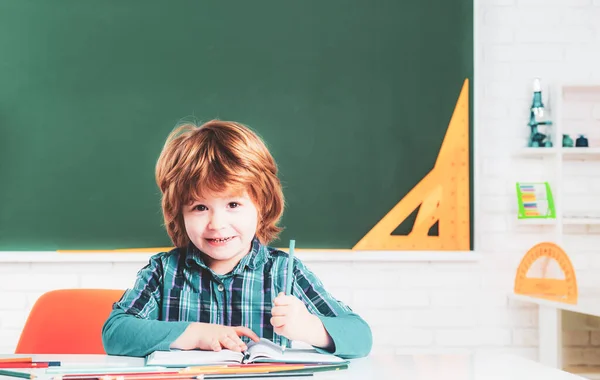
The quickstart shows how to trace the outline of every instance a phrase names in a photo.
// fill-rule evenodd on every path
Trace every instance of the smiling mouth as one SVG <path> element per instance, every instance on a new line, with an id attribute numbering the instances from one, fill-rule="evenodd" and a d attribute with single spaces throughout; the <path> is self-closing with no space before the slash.
<path id="1" fill-rule="evenodd" d="M 226 237 L 226 238 L 208 239 L 207 240 L 211 241 L 209 242 L 219 243 L 223 243 L 231 240 L 234 237 Z"/>

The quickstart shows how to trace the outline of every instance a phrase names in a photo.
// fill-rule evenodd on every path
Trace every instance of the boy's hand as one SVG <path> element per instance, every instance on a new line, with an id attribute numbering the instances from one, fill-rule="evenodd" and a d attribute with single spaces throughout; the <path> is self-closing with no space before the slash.
<path id="1" fill-rule="evenodd" d="M 287 296 L 283 293 L 279 293 L 274 300 L 274 306 L 271 311 L 272 315 L 271 322 L 274 328 L 274 332 L 291 340 L 299 340 L 310 344 L 314 346 L 327 349 L 331 347 L 333 343 L 331 338 L 325 329 L 320 319 L 309 312 L 303 302 L 294 296 Z"/>
<path id="2" fill-rule="evenodd" d="M 195 322 L 190 324 L 182 334 L 171 344 L 170 348 L 186 350 L 196 349 L 218 351 L 224 348 L 239 352 L 246 350 L 247 346 L 240 338 L 240 336 L 246 336 L 254 341 L 258 341 L 259 337 L 249 328 L 241 326 L 233 327 L 215 324 Z"/>

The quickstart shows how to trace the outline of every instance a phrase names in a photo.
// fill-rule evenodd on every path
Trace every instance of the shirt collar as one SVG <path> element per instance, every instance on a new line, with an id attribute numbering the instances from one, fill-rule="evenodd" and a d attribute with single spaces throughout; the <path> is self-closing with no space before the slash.
<path id="1" fill-rule="evenodd" d="M 240 274 L 246 267 L 252 270 L 254 270 L 265 263 L 268 257 L 268 251 L 267 247 L 260 243 L 259 239 L 255 236 L 253 240 L 252 240 L 250 252 L 246 254 L 228 275 L 233 275 Z M 194 244 L 190 242 L 187 249 L 187 253 L 185 261 L 186 265 L 189 267 L 195 264 L 202 268 L 212 272 L 212 271 L 205 262 L 204 259 L 205 254 L 198 249 Z"/>

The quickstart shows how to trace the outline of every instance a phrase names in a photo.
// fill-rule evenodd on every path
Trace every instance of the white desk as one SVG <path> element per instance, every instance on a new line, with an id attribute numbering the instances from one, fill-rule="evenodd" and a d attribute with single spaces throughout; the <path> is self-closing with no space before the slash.
<path id="1" fill-rule="evenodd" d="M 578 303 L 574 305 L 560 302 L 552 301 L 530 296 L 513 294 L 508 295 L 510 298 L 519 301 L 533 303 L 539 305 L 538 321 L 539 337 L 539 358 L 540 362 L 547 366 L 555 368 L 562 368 L 562 311 L 566 310 L 592 316 L 600 316 L 600 292 L 593 290 L 581 290 L 578 299 Z"/>
<path id="2" fill-rule="evenodd" d="M 423 355 L 371 356 L 367 358 L 352 360 L 349 369 L 342 371 L 317 373 L 311 377 L 298 377 L 299 380 L 476 380 L 580 380 L 584 378 L 553 368 L 547 367 L 532 361 L 508 355 L 490 357 L 467 355 L 432 355 Z M 35 361 L 61 361 L 64 367 L 97 367 L 101 366 L 114 367 L 127 366 L 138 367 L 143 365 L 143 360 L 139 358 L 133 358 L 97 355 L 33 355 Z M 38 375 L 38 380 L 51 379 L 53 375 L 44 375 L 45 369 L 29 370 Z M 0 376 L 2 380 L 15 380 L 15 378 L 4 377 Z M 289 377 L 282 380 L 294 380 Z"/>

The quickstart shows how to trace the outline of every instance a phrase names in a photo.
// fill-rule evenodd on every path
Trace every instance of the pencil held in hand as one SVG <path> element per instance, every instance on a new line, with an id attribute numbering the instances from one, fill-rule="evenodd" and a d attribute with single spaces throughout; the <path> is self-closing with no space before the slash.
<path id="1" fill-rule="evenodd" d="M 293 266 L 294 256 L 295 240 L 290 240 L 287 271 L 287 276 L 285 286 L 285 295 L 291 295 L 293 276 Z M 282 336 L 281 345 L 282 353 L 284 353 L 286 348 L 287 342 L 287 338 Z"/>

